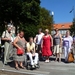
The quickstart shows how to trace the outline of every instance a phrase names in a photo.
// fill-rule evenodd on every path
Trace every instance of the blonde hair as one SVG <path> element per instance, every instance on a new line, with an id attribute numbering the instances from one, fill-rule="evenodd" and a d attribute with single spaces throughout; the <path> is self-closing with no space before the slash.
<path id="1" fill-rule="evenodd" d="M 46 32 L 49 32 L 49 29 L 45 29 Z"/>

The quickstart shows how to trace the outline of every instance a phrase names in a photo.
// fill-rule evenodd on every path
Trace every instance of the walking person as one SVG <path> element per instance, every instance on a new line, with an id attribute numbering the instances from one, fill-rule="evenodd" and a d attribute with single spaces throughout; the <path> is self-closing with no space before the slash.
<path id="1" fill-rule="evenodd" d="M 4 31 L 2 35 L 2 41 L 3 39 L 5 43 L 4 44 L 4 64 L 7 64 L 8 61 L 7 61 L 9 57 L 8 58 L 9 53 L 8 55 L 9 51 L 9 46 L 12 41 L 11 32 L 11 27 L 9 26 L 8 25 L 7 30 Z"/>
<path id="2" fill-rule="evenodd" d="M 23 70 L 25 67 L 23 65 L 24 58 L 25 48 L 25 44 L 27 43 L 24 37 L 24 32 L 22 31 L 20 31 L 19 34 L 15 39 L 13 45 L 15 46 L 14 49 L 14 53 L 13 58 L 15 62 L 15 67 L 18 71 L 20 69 L 18 65 L 20 65 L 20 66 Z M 17 49 L 22 49 L 24 53 L 22 54 L 17 54 Z M 18 63 L 19 61 L 20 63 L 21 64 Z"/>
<path id="3" fill-rule="evenodd" d="M 41 58 L 42 54 L 41 56 L 41 44 L 42 38 L 44 34 L 42 31 L 41 27 L 38 31 L 38 33 L 34 39 L 35 44 L 36 42 L 37 48 L 37 52 L 39 55 L 40 61 L 42 57 Z"/>
<path id="4" fill-rule="evenodd" d="M 55 29 L 55 33 L 53 37 L 53 40 L 54 50 L 53 54 L 57 56 L 56 57 L 55 61 L 58 61 L 59 58 L 59 62 L 61 62 L 61 58 L 62 48 L 61 50 L 62 46 L 62 39 L 61 34 L 60 34 L 58 29 Z"/>
<path id="5" fill-rule="evenodd" d="M 27 55 L 29 56 L 32 67 L 32 68 L 37 67 L 38 61 L 38 53 L 36 53 L 35 47 L 35 43 L 33 43 L 33 37 L 30 37 L 29 39 L 29 43 L 28 41 L 26 48 L 27 46 Z M 34 56 L 34 60 L 33 58 Z"/>
<path id="6" fill-rule="evenodd" d="M 73 43 L 73 39 L 70 35 L 70 31 L 67 31 L 66 34 L 66 36 L 63 40 L 63 44 L 65 52 L 65 62 L 68 62 L 68 56 L 71 51 L 71 47 Z"/>
<path id="7" fill-rule="evenodd" d="M 52 55 L 51 46 L 53 46 L 53 41 L 52 37 L 49 33 L 49 30 L 47 29 L 45 29 L 45 34 L 42 38 L 42 44 L 41 42 L 42 52 L 42 56 L 45 56 L 46 58 L 45 62 L 49 62 L 49 57 Z"/>

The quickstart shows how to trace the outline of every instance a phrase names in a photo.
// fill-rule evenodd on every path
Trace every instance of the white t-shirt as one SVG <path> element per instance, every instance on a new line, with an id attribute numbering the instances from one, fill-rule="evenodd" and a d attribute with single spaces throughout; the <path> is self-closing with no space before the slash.
<path id="1" fill-rule="evenodd" d="M 72 42 L 73 42 L 73 38 L 70 36 L 66 37 L 63 39 L 63 46 L 70 48 L 71 48 Z"/>
<path id="2" fill-rule="evenodd" d="M 42 34 L 37 34 L 36 37 L 36 44 L 40 45 L 42 40 L 42 38 L 44 34 L 45 33 L 40 33 Z"/>

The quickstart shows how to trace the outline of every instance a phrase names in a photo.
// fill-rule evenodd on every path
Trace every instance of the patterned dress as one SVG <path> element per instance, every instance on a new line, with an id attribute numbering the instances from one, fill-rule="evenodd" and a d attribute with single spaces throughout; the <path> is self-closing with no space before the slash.
<path id="1" fill-rule="evenodd" d="M 16 61 L 24 61 L 24 54 L 20 55 L 17 55 L 17 50 L 18 49 L 14 48 L 14 52 L 13 59 Z M 17 44 L 20 48 L 24 49 L 22 50 L 25 50 L 25 42 L 19 38 L 18 39 Z M 24 52 L 25 52 L 26 51 L 24 51 Z"/>

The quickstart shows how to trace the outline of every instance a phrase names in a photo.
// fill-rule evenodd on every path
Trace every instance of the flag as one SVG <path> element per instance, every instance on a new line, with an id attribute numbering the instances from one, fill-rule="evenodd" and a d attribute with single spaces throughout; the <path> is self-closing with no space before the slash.
<path id="1" fill-rule="evenodd" d="M 74 11 L 74 6 L 73 6 L 70 12 L 68 13 L 72 13 L 73 9 Z"/>

